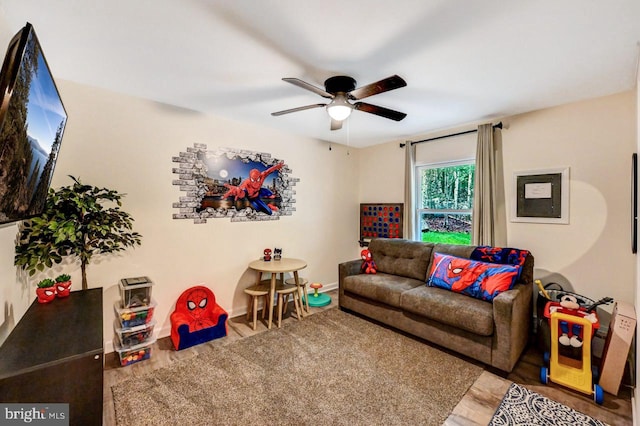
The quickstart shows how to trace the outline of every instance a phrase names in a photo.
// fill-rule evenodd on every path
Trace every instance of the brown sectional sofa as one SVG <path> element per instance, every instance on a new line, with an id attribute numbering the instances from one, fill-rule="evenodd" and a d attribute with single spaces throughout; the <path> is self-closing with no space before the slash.
<path id="1" fill-rule="evenodd" d="M 526 346 L 531 328 L 533 269 L 534 256 L 528 255 L 524 264 L 519 281 L 514 288 L 499 294 L 491 303 L 465 295 L 425 285 L 431 269 L 430 265 L 434 251 L 468 259 L 476 246 L 465 246 L 425 243 L 396 239 L 373 239 L 368 247 L 377 265 L 378 274 L 361 274 L 362 259 L 355 260 L 339 264 L 339 304 L 342 309 L 350 310 L 475 359 L 504 371 L 510 372 Z"/>

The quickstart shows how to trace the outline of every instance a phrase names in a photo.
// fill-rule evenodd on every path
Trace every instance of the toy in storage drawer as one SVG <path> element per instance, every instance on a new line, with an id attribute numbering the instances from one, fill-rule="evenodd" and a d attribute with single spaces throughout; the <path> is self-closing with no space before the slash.
<path id="1" fill-rule="evenodd" d="M 114 350 L 118 353 L 121 366 L 125 366 L 141 361 L 151 358 L 152 345 L 157 340 L 153 337 L 150 341 L 128 348 L 124 348 L 117 344 L 117 339 L 114 339 Z"/>
<path id="2" fill-rule="evenodd" d="M 114 330 L 117 336 L 117 339 L 121 347 L 126 348 L 138 345 L 147 341 L 148 341 L 153 334 L 155 324 L 155 320 L 152 320 L 148 323 L 133 327 L 125 328 L 120 327 L 120 322 L 114 319 Z"/>
<path id="3" fill-rule="evenodd" d="M 148 306 L 151 302 L 151 292 L 153 283 L 148 277 L 144 276 L 143 277 L 125 278 L 121 279 L 119 283 L 120 294 L 123 308 L 130 308 L 142 306 Z"/>
<path id="4" fill-rule="evenodd" d="M 156 304 L 154 300 L 152 300 L 148 306 L 144 306 L 132 308 L 123 308 L 119 301 L 114 302 L 114 308 L 115 314 L 119 321 L 122 328 L 129 328 L 139 326 L 151 322 Z"/>

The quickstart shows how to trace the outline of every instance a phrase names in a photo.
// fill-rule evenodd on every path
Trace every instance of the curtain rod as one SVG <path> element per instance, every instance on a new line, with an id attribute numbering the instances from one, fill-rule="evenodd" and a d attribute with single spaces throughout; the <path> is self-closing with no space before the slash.
<path id="1" fill-rule="evenodd" d="M 475 133 L 479 130 L 476 129 L 472 129 L 474 130 L 470 130 L 456 133 L 452 134 L 439 136 L 427 139 L 416 141 L 411 142 L 407 141 L 407 143 L 409 143 L 412 145 L 430 141 L 457 136 L 471 133 Z M 495 130 L 495 128 L 502 129 L 504 125 L 500 122 L 492 126 Z M 406 144 L 406 143 L 400 143 L 400 147 L 403 148 Z"/>

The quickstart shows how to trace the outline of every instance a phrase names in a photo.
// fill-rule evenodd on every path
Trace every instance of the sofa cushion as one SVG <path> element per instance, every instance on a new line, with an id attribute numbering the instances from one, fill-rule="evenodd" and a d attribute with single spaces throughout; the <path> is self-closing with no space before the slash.
<path id="1" fill-rule="evenodd" d="M 417 287 L 424 286 L 424 281 L 409 278 L 380 273 L 375 274 L 362 274 L 345 277 L 343 284 L 344 290 L 366 298 L 374 300 L 396 307 L 400 307 L 400 295 L 406 291 Z"/>
<path id="2" fill-rule="evenodd" d="M 369 245 L 369 249 L 376 264 L 378 272 L 420 280 L 426 280 L 428 267 L 432 252 L 433 244 L 407 240 L 378 238 L 371 241 Z"/>
<path id="3" fill-rule="evenodd" d="M 401 295 L 400 306 L 403 310 L 464 330 L 483 336 L 491 336 L 494 330 L 493 311 L 493 305 L 488 302 L 468 297 L 464 295 L 434 287 L 422 286 L 406 291 Z"/>
<path id="4" fill-rule="evenodd" d="M 489 301 L 502 292 L 511 289 L 516 282 L 519 272 L 520 266 L 505 265 L 482 262 L 439 253 L 434 253 L 428 285 L 437 287 Z"/>

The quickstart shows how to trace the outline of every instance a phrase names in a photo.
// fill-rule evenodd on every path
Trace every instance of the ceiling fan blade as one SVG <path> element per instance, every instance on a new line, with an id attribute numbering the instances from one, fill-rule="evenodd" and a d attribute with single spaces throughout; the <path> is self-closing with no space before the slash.
<path id="1" fill-rule="evenodd" d="M 283 78 L 282 80 L 302 88 L 308 90 L 321 96 L 329 99 L 333 99 L 334 95 L 322 89 L 312 85 L 306 82 L 296 78 Z"/>
<path id="2" fill-rule="evenodd" d="M 334 119 L 331 119 L 331 130 L 338 130 L 342 128 L 343 121 L 339 121 Z"/>
<path id="3" fill-rule="evenodd" d="M 397 75 L 392 76 L 374 83 L 369 84 L 351 91 L 348 95 L 350 99 L 357 100 L 388 91 L 404 87 L 407 85 L 406 81 Z"/>
<path id="4" fill-rule="evenodd" d="M 327 105 L 325 104 L 319 103 L 321 104 L 315 104 L 294 108 L 280 111 L 271 113 L 272 116 L 278 116 L 286 114 L 315 108 L 324 107 Z"/>
<path id="5" fill-rule="evenodd" d="M 400 121 L 405 118 L 407 114 L 386 108 L 362 102 L 358 102 L 354 104 L 354 108 L 358 110 L 366 112 L 380 116 L 397 121 Z"/>

